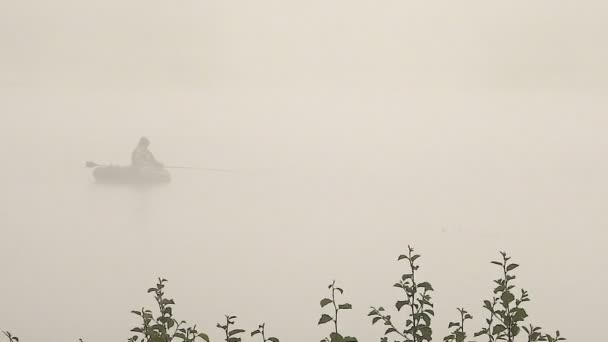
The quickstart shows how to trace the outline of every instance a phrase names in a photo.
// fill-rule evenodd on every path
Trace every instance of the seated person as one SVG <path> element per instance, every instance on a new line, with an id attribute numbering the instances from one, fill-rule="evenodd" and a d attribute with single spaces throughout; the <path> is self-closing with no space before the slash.
<path id="1" fill-rule="evenodd" d="M 146 137 L 142 137 L 139 142 L 135 149 L 132 153 L 131 159 L 133 167 L 140 168 L 164 168 L 163 164 L 158 161 L 149 150 L 150 141 Z"/>

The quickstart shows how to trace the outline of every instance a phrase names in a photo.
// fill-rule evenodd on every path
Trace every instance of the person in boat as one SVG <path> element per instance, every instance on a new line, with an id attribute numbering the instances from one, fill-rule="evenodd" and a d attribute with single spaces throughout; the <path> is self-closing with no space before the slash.
<path id="1" fill-rule="evenodd" d="M 148 138 L 142 137 L 139 141 L 135 149 L 132 153 L 131 159 L 133 167 L 140 168 L 162 168 L 165 166 L 156 159 L 149 149 L 150 142 Z"/>

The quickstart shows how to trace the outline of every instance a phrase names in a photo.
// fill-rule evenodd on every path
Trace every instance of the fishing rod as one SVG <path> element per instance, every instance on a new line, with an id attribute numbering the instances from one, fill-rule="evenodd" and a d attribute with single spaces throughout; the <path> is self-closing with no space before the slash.
<path id="1" fill-rule="evenodd" d="M 164 166 L 165 168 L 176 169 L 187 169 L 194 170 L 211 171 L 226 172 L 230 172 L 234 170 L 231 170 L 227 169 L 209 168 L 192 167 L 186 166 Z"/>

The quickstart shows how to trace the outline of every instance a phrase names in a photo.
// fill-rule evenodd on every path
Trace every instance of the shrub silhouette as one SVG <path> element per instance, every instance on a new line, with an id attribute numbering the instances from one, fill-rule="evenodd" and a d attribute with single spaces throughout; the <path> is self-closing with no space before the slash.
<path id="1" fill-rule="evenodd" d="M 432 333 L 431 324 L 434 314 L 431 293 L 434 289 L 429 282 L 418 282 L 416 276 L 416 271 L 421 267 L 415 263 L 421 255 L 413 254 L 414 249 L 408 246 L 408 253 L 399 256 L 398 260 L 407 260 L 409 268 L 409 272 L 402 275 L 400 280 L 392 286 L 400 289 L 404 292 L 405 298 L 396 302 L 395 306 L 398 312 L 405 308 L 409 312 L 405 323 L 405 327 L 401 330 L 397 328 L 391 315 L 385 313 L 384 307 L 373 308 L 369 315 L 372 319 L 372 324 L 382 321 L 387 328 L 381 341 L 386 342 L 389 335 L 397 335 L 404 341 L 422 342 L 432 340 Z"/>
<path id="2" fill-rule="evenodd" d="M 235 323 L 236 316 L 225 315 L 226 321 L 227 322 L 223 325 L 219 323 L 218 322 L 217 327 L 221 329 L 225 332 L 225 342 L 239 342 L 243 339 L 237 335 L 239 335 L 245 332 L 245 330 L 241 329 L 233 329 L 229 328 Z"/>
<path id="3" fill-rule="evenodd" d="M 265 334 L 265 323 L 261 323 L 263 324 L 259 325 L 258 329 L 252 332 L 251 331 L 251 336 L 259 335 L 262 339 L 262 342 L 279 342 L 279 339 L 275 337 L 269 337 L 267 338 Z"/>
<path id="4" fill-rule="evenodd" d="M 339 304 L 336 299 L 336 292 L 344 293 L 343 289 L 335 286 L 335 280 L 328 287 L 330 290 L 331 298 L 323 298 L 320 303 L 321 309 L 331 304 L 333 307 L 333 316 L 329 314 L 322 314 L 322 315 L 318 323 L 320 325 L 328 323 L 333 322 L 334 327 L 334 331 L 330 333 L 329 337 L 320 341 L 323 342 L 357 342 L 356 338 L 348 336 L 344 337 L 339 333 L 338 328 L 338 320 L 339 312 L 344 310 L 348 310 L 352 309 L 352 305 L 348 303 Z"/>
<path id="5" fill-rule="evenodd" d="M 494 281 L 495 285 L 492 298 L 483 301 L 483 307 L 487 312 L 484 328 L 474 334 L 474 338 L 480 338 L 479 342 L 516 342 L 516 338 L 522 342 L 556 342 L 565 341 L 558 330 L 553 334 L 544 333 L 542 329 L 527 322 L 529 318 L 524 305 L 530 301 L 528 292 L 514 285 L 515 276 L 513 271 L 520 266 L 511 262 L 511 258 L 504 252 L 500 252 L 501 260 L 490 262 L 500 268 L 500 277 Z M 400 289 L 404 296 L 395 302 L 397 312 L 406 311 L 407 315 L 401 327 L 383 307 L 373 307 L 369 314 L 373 325 L 380 322 L 385 325 L 386 329 L 380 339 L 381 342 L 388 342 L 391 336 L 391 342 L 432 342 L 432 319 L 435 315 L 431 295 L 434 290 L 430 283 L 419 279 L 417 273 L 420 267 L 416 261 L 422 256 L 414 253 L 414 249 L 409 246 L 407 253 L 399 256 L 397 261 L 406 260 L 408 269 L 393 286 Z M 147 293 L 152 293 L 158 308 L 158 314 L 144 308 L 131 312 L 141 318 L 141 323 L 130 331 L 135 333 L 127 342 L 195 342 L 199 340 L 210 341 L 206 334 L 198 331 L 196 327 L 175 319 L 173 309 L 174 301 L 165 297 L 164 287 L 167 280 L 159 278 L 155 287 L 149 289 Z M 348 303 L 339 304 L 336 298 L 337 293 L 344 294 L 342 288 L 336 287 L 335 281 L 329 285 L 330 294 L 329 298 L 323 298 L 320 303 L 321 308 L 331 307 L 331 312 L 322 314 L 318 324 L 322 325 L 333 322 L 333 328 L 329 336 L 320 342 L 357 342 L 356 338 L 342 335 L 339 331 L 339 312 L 352 309 L 352 305 Z M 448 335 L 443 338 L 443 342 L 465 342 L 468 336 L 465 327 L 465 322 L 474 318 L 463 308 L 458 308 L 460 316 L 456 322 L 450 322 L 447 329 L 452 329 Z M 217 327 L 224 331 L 225 342 L 242 342 L 240 335 L 247 331 L 231 327 L 235 324 L 236 316 L 228 315 L 224 324 L 217 323 Z M 251 338 L 258 336 L 265 342 L 280 342 L 276 337 L 266 337 L 264 322 L 251 332 Z M 19 338 L 6 331 L 2 331 L 8 342 L 19 342 Z M 520 338 L 522 331 L 526 333 L 525 340 Z"/>
<path id="6" fill-rule="evenodd" d="M 528 292 L 523 289 L 520 289 L 519 297 L 515 295 L 516 291 L 516 286 L 512 284 L 516 277 L 513 272 L 520 265 L 510 262 L 511 258 L 504 252 L 500 252 L 502 257 L 500 261 L 492 261 L 491 263 L 498 266 L 501 271 L 501 277 L 493 282 L 497 285 L 493 290 L 494 295 L 491 300 L 485 300 L 483 306 L 488 312 L 488 316 L 486 319 L 487 326 L 475 334 L 475 337 L 485 336 L 489 342 L 502 341 L 513 342 L 517 336 L 521 333 L 522 327 L 528 315 L 524 307 L 526 303 L 530 301 Z M 530 328 L 524 327 L 523 330 L 527 333 L 528 342 L 543 341 L 553 342 L 565 340 L 558 331 L 553 335 L 542 333 L 540 328 L 530 325 Z M 464 341 L 464 337 L 461 339 L 456 339 L 455 342 L 460 342 Z"/>
<path id="7" fill-rule="evenodd" d="M 155 287 L 149 289 L 147 293 L 153 293 L 158 307 L 158 314 L 155 319 L 153 312 L 143 308 L 139 311 L 132 311 L 132 313 L 140 317 L 142 321 L 140 326 L 135 327 L 131 331 L 137 334 L 129 338 L 127 342 L 174 342 L 172 341 L 194 342 L 199 338 L 209 342 L 208 336 L 204 333 L 197 331 L 196 326 L 187 326 L 185 321 L 177 321 L 174 317 L 173 310 L 174 300 L 165 298 L 164 290 L 166 279 L 159 278 L 158 282 Z"/>

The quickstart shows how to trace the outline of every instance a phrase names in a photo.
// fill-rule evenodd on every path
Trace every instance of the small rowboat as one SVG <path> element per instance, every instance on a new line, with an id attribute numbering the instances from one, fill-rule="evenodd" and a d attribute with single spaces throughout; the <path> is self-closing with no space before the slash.
<path id="1" fill-rule="evenodd" d="M 93 171 L 93 175 L 96 181 L 103 183 L 126 184 L 159 184 L 171 182 L 171 177 L 168 171 L 164 168 L 142 167 L 144 168 L 129 166 L 96 166 Z"/>

